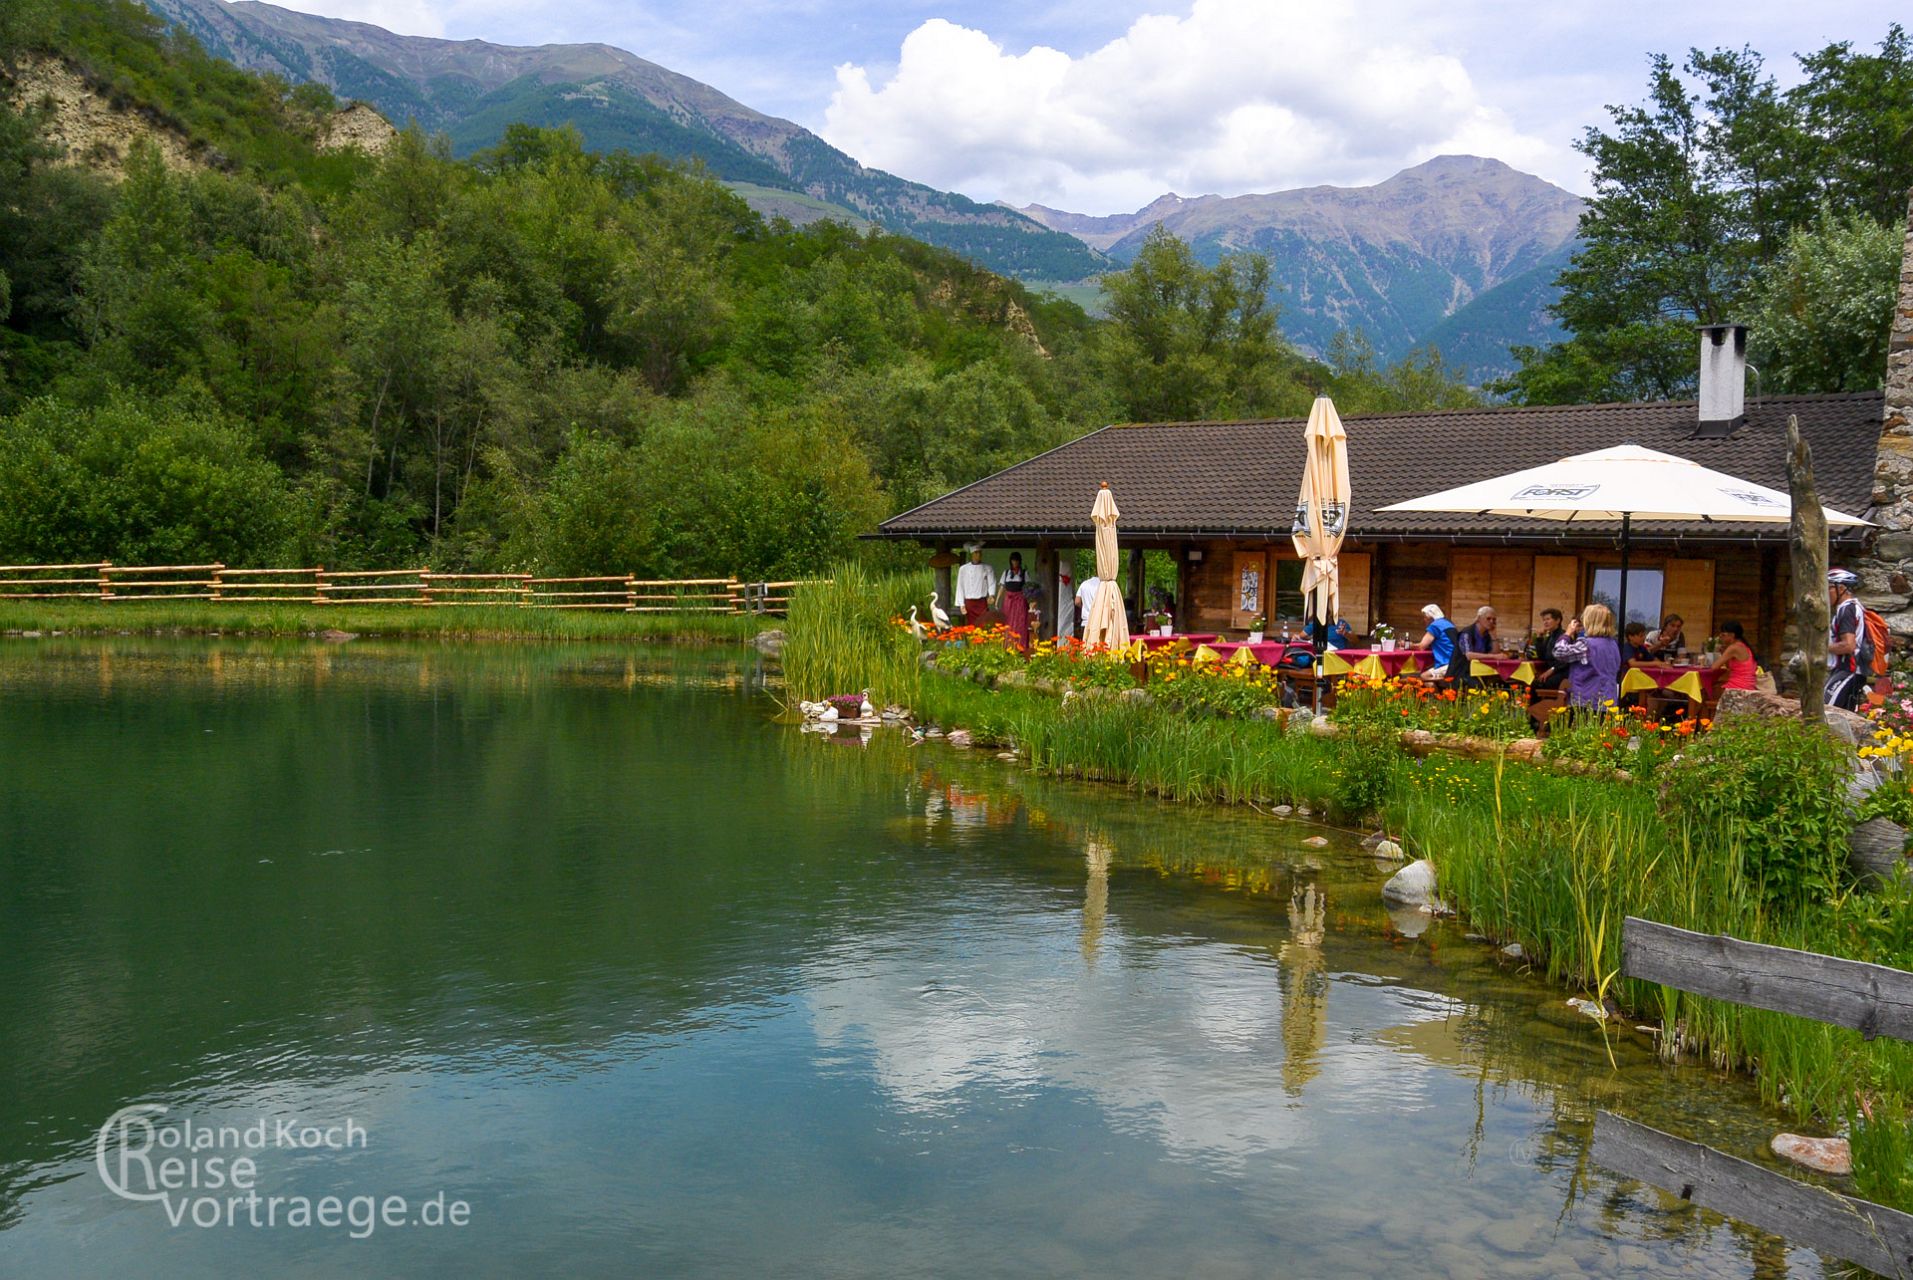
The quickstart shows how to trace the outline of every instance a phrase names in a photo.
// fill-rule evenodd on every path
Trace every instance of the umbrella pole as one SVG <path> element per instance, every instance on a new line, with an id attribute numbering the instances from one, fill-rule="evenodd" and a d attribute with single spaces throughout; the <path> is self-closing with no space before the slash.
<path id="1" fill-rule="evenodd" d="M 1631 536 L 1631 512 L 1624 512 L 1623 516 L 1620 551 L 1621 561 L 1619 596 L 1620 615 L 1617 620 L 1618 637 L 1624 642 L 1627 625 L 1627 607 L 1629 568 L 1629 556 Z"/>

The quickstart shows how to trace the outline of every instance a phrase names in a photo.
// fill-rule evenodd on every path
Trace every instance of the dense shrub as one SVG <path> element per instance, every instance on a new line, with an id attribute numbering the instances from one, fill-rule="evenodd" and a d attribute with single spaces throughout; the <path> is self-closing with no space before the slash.
<path id="1" fill-rule="evenodd" d="M 1823 728 L 1789 717 L 1742 716 L 1719 722 L 1709 734 L 1695 737 L 1679 763 L 1669 769 L 1664 802 L 1693 823 L 1717 830 L 1722 848 L 1739 847 L 1745 879 L 1769 902 L 1794 904 L 1828 897 L 1838 890 L 1849 820 L 1846 792 L 1850 751 Z"/>

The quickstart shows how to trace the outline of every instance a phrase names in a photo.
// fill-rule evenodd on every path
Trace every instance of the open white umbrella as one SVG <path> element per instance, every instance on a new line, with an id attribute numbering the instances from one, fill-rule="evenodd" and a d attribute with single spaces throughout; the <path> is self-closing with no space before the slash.
<path id="1" fill-rule="evenodd" d="M 1292 542 L 1304 565 L 1301 588 L 1306 614 L 1325 626 L 1332 622 L 1339 608 L 1338 554 L 1346 532 L 1351 497 L 1345 431 L 1329 396 L 1316 397 L 1305 430 L 1307 457 L 1292 530 Z"/>
<path id="2" fill-rule="evenodd" d="M 1101 580 L 1085 621 L 1083 640 L 1088 645 L 1102 644 L 1112 649 L 1121 649 L 1129 644 L 1129 636 L 1123 599 L 1118 581 L 1119 567 L 1116 527 L 1120 514 L 1107 483 L 1102 483 L 1092 509 L 1097 577 Z"/>
<path id="3" fill-rule="evenodd" d="M 1675 455 L 1629 444 L 1583 454 L 1385 507 L 1379 510 L 1410 512 L 1461 512 L 1569 522 L 1621 522 L 1620 623 L 1625 623 L 1628 554 L 1633 520 L 1720 522 L 1790 523 L 1791 495 L 1722 473 Z M 1871 522 L 1823 507 L 1828 525 L 1857 526 Z"/>

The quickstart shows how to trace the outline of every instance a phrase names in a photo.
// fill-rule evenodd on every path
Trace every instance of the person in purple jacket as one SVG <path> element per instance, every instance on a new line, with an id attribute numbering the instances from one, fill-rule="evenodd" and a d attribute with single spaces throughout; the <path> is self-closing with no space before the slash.
<path id="1" fill-rule="evenodd" d="M 1556 642 L 1554 649 L 1555 662 L 1568 668 L 1568 691 L 1570 704 L 1579 707 L 1596 707 L 1617 698 L 1619 674 L 1622 666 L 1621 650 L 1615 639 L 1615 622 L 1613 612 L 1605 605 L 1591 604 L 1576 618 L 1569 618 L 1562 638 Z"/>

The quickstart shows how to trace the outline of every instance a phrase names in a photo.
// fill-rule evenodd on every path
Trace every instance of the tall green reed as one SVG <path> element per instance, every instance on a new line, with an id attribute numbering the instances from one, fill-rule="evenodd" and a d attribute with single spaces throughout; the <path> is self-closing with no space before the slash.
<path id="1" fill-rule="evenodd" d="M 922 679 L 917 642 L 893 621 L 916 604 L 921 615 L 927 612 L 928 593 L 918 575 L 878 575 L 854 561 L 834 566 L 827 582 L 798 588 L 790 603 L 783 658 L 787 686 L 793 697 L 811 700 L 868 689 L 876 701 L 914 706 Z"/>

